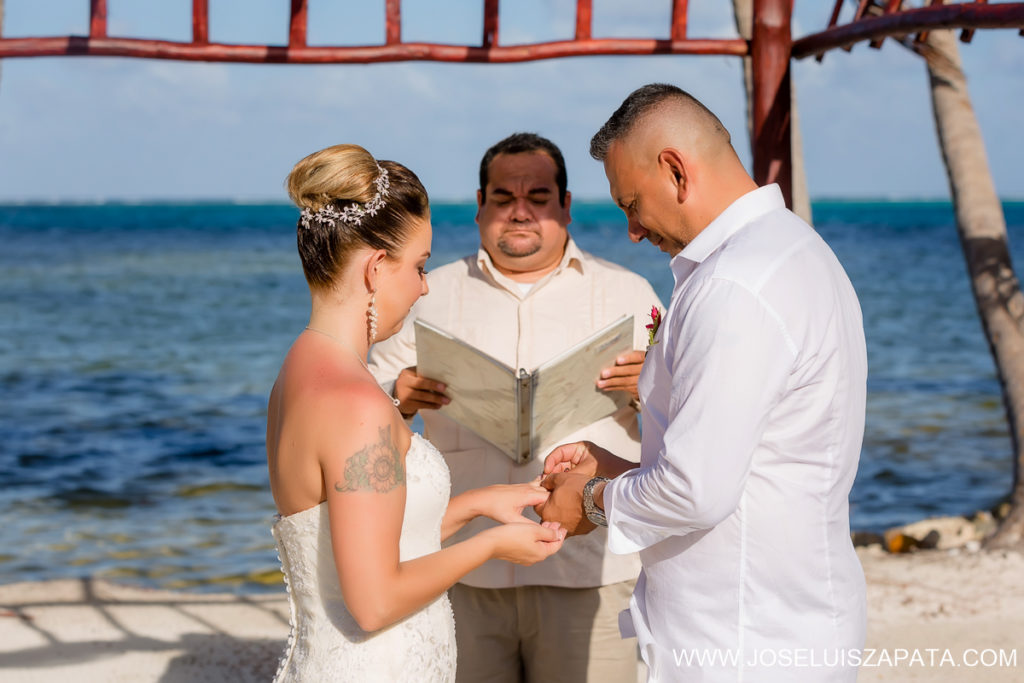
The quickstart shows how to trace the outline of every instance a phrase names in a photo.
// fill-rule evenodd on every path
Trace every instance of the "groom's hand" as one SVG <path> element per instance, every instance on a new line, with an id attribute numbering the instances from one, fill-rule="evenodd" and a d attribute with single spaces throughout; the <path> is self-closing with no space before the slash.
<path id="1" fill-rule="evenodd" d="M 395 381 L 394 395 L 399 401 L 399 411 L 407 418 L 412 417 L 420 409 L 437 409 L 449 403 L 450 399 L 443 393 L 447 387 L 443 384 L 432 379 L 420 376 L 416 371 L 416 367 L 409 367 L 402 370 Z"/>
<path id="2" fill-rule="evenodd" d="M 600 449 L 594 443 L 586 441 L 581 441 L 560 446 L 556 448 L 546 457 L 543 471 L 544 475 L 563 472 L 572 471 L 592 477 L 597 475 L 600 464 L 594 453 L 594 449 Z"/>
<path id="3" fill-rule="evenodd" d="M 597 382 L 597 387 L 604 392 L 622 391 L 630 394 L 633 399 L 639 399 L 637 385 L 639 376 L 642 369 L 646 353 L 636 350 L 621 354 L 617 357 L 615 365 L 602 370 L 600 378 Z"/>
<path id="4" fill-rule="evenodd" d="M 544 465 L 544 474 L 549 475 L 553 473 L 570 472 L 587 475 L 589 478 L 598 475 L 610 478 L 614 478 L 625 472 L 637 467 L 638 463 L 623 459 L 590 441 L 582 441 L 557 447 L 546 457 Z"/>
<path id="5" fill-rule="evenodd" d="M 583 488 L 592 476 L 574 471 L 550 474 L 540 484 L 551 493 L 546 501 L 533 508 L 545 522 L 556 522 L 572 536 L 588 533 L 597 527 L 586 517 L 583 508 Z"/>

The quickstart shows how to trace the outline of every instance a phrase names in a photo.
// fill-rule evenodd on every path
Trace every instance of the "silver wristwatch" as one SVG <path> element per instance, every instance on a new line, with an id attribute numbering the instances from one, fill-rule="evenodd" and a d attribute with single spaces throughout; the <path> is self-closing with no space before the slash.
<path id="1" fill-rule="evenodd" d="M 596 485 L 601 482 L 609 482 L 608 478 L 599 476 L 595 476 L 586 483 L 583 489 L 583 505 L 584 511 L 587 517 L 593 524 L 604 527 L 608 525 L 606 516 L 603 510 L 596 506 L 593 499 L 593 492 Z"/>

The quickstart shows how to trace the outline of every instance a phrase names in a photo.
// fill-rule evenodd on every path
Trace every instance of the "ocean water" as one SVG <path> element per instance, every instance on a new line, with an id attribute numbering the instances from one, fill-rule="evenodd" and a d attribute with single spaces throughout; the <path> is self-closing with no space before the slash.
<path id="1" fill-rule="evenodd" d="M 244 591 L 281 589 L 278 565 L 269 529 L 275 511 L 267 485 L 264 448 L 265 401 L 283 355 L 308 318 L 308 296 L 294 248 L 295 209 L 284 205 L 0 206 L 0 582 L 92 575 L 171 588 Z M 1010 490 L 1012 471 L 1011 453 L 998 384 L 971 296 L 950 207 L 947 203 L 821 202 L 814 206 L 816 226 L 843 262 L 861 298 L 868 342 L 870 370 L 866 438 L 851 502 L 853 528 L 876 530 L 928 516 L 966 514 L 990 507 Z M 572 231 L 581 247 L 646 275 L 666 302 L 673 285 L 666 257 L 648 245 L 628 244 L 620 211 L 608 204 L 577 204 Z M 435 266 L 477 249 L 473 205 L 440 204 L 433 209 Z M 1024 263 L 1024 203 L 1005 204 L 1015 263 Z"/>

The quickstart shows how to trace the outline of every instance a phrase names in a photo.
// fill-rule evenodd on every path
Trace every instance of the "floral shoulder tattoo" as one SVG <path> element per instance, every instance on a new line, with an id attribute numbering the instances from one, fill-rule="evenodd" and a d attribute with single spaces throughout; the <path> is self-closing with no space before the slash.
<path id="1" fill-rule="evenodd" d="M 390 425 L 379 428 L 379 437 L 376 442 L 368 445 L 351 456 L 346 463 L 343 474 L 343 479 L 334 484 L 334 489 L 339 492 L 367 491 L 385 493 L 405 484 L 405 473 L 401 454 L 393 441 Z"/>

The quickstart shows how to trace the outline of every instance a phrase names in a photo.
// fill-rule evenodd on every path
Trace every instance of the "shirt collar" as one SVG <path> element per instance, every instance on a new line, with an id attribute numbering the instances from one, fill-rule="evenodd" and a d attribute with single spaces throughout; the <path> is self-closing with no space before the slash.
<path id="1" fill-rule="evenodd" d="M 673 258 L 670 265 L 678 281 L 690 273 L 697 264 L 702 262 L 713 253 L 730 237 L 742 228 L 757 218 L 779 208 L 785 208 L 785 203 L 778 184 L 770 184 L 751 191 L 738 198 L 712 221 L 680 252 Z"/>
<path id="2" fill-rule="evenodd" d="M 562 259 L 552 274 L 558 272 L 571 265 L 580 273 L 584 273 L 584 266 L 585 262 L 584 255 L 570 235 L 567 240 Z M 488 273 L 496 279 L 505 278 L 496 267 L 487 251 L 482 246 L 478 249 L 477 262 L 481 270 Z"/>

